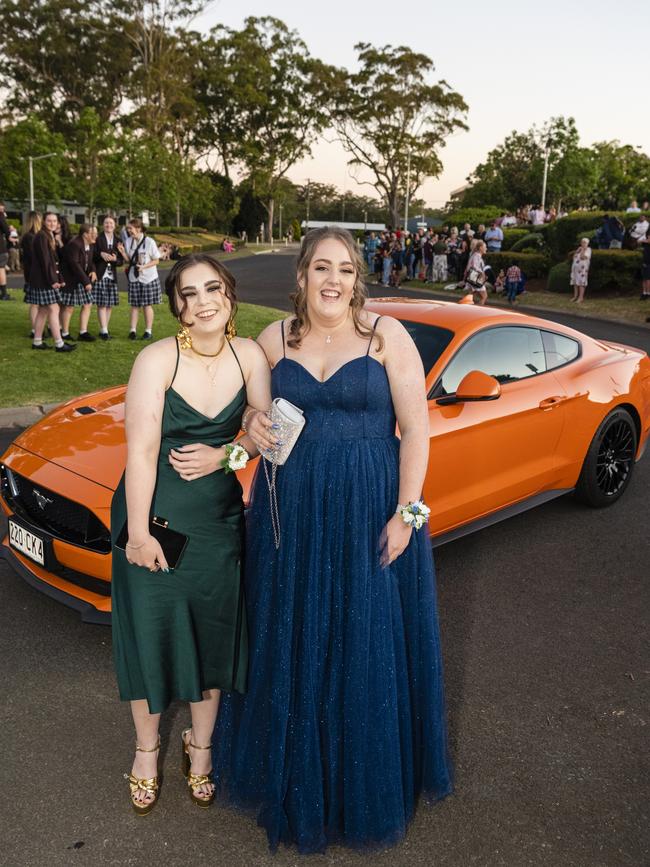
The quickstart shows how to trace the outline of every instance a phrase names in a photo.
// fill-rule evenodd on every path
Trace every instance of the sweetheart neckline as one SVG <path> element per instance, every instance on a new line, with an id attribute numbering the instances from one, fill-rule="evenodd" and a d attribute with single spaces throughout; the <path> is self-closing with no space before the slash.
<path id="1" fill-rule="evenodd" d="M 376 363 L 383 369 L 385 370 L 385 366 L 375 358 L 373 358 L 368 354 L 357 356 L 345 362 L 328 377 L 324 380 L 319 379 L 307 368 L 300 362 L 298 360 L 284 356 L 277 362 L 274 369 L 283 361 L 291 362 L 297 365 L 311 377 L 314 381 L 320 385 L 324 385 L 331 381 L 335 376 L 347 366 L 360 360 L 367 359 Z"/>

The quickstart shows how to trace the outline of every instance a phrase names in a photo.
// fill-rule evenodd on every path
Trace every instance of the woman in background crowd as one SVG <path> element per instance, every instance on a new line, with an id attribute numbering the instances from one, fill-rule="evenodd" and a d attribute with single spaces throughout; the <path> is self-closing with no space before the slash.
<path id="1" fill-rule="evenodd" d="M 107 341 L 111 339 L 109 327 L 112 309 L 119 304 L 119 296 L 117 278 L 117 268 L 125 262 L 118 246 L 119 242 L 115 232 L 116 225 L 113 217 L 107 216 L 103 222 L 103 230 L 98 236 L 93 248 L 93 258 L 97 280 L 94 290 L 94 294 L 99 324 L 99 333 L 100 339 Z"/>
<path id="2" fill-rule="evenodd" d="M 137 336 L 136 332 L 139 315 L 139 310 L 143 310 L 144 320 L 144 332 L 141 339 L 151 340 L 154 315 L 153 305 L 160 304 L 162 295 L 162 289 L 157 270 L 160 253 L 154 240 L 145 234 L 142 221 L 138 218 L 134 218 L 129 221 L 129 237 L 125 244 L 117 246 L 127 264 L 128 298 L 131 309 L 129 339 L 135 340 Z"/>
<path id="3" fill-rule="evenodd" d="M 572 301 L 579 303 L 583 303 L 585 293 L 588 283 L 588 276 L 592 252 L 590 247 L 588 238 L 582 238 L 579 246 L 576 250 L 573 255 L 570 279 L 570 283 L 573 289 L 573 296 Z"/>
<path id="4" fill-rule="evenodd" d="M 30 301 L 39 307 L 34 324 L 33 349 L 42 350 L 51 348 L 42 339 L 46 319 L 55 343 L 56 352 L 71 352 L 77 347 L 64 343 L 61 335 L 59 317 L 61 298 L 60 290 L 65 285 L 60 270 L 57 243 L 55 235 L 60 228 L 58 216 L 52 212 L 47 212 L 44 217 L 42 228 L 35 236 L 32 247 L 32 259 L 29 272 L 30 276 Z"/>
<path id="5" fill-rule="evenodd" d="M 68 341 L 74 340 L 69 333 L 70 321 L 75 308 L 80 306 L 79 340 L 83 342 L 94 342 L 96 338 L 88 332 L 88 325 L 93 302 L 92 285 L 96 278 L 92 255 L 92 227 L 87 223 L 81 223 L 77 236 L 65 245 L 62 252 L 62 264 L 65 284 L 61 291 L 62 305 L 61 315 L 62 339 Z"/>
<path id="6" fill-rule="evenodd" d="M 642 249 L 642 291 L 640 297 L 642 301 L 646 301 L 650 299 L 650 228 L 646 230 L 646 237 L 639 242 Z M 650 321 L 649 317 L 646 321 Z"/>
<path id="7" fill-rule="evenodd" d="M 30 305 L 29 311 L 30 321 L 30 336 L 34 338 L 34 325 L 39 306 L 31 300 L 30 281 L 30 272 L 33 254 L 33 244 L 36 234 L 41 230 L 42 224 L 42 219 L 41 214 L 37 211 L 30 211 L 23 227 L 23 233 L 20 240 L 20 248 L 22 261 L 24 280 L 24 302 Z"/>
<path id="8" fill-rule="evenodd" d="M 464 273 L 464 278 L 467 282 L 466 287 L 475 295 L 479 296 L 478 304 L 483 307 L 487 301 L 486 274 L 486 265 L 483 257 L 487 252 L 487 247 L 484 241 L 477 240 L 472 242 L 471 254 L 468 260 L 467 266 Z"/>

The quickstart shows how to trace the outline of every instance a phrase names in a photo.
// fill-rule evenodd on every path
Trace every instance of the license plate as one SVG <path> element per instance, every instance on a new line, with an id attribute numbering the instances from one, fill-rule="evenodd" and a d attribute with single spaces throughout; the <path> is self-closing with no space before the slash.
<path id="1" fill-rule="evenodd" d="M 9 541 L 11 546 L 39 564 L 45 566 L 45 543 L 42 538 L 9 519 Z"/>

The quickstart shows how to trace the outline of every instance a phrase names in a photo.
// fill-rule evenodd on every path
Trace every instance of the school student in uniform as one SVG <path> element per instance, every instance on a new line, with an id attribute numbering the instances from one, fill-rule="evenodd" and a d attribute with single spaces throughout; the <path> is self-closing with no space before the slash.
<path id="1" fill-rule="evenodd" d="M 40 230 L 42 226 L 42 215 L 37 211 L 30 211 L 23 227 L 23 232 L 20 239 L 20 253 L 22 261 L 24 280 L 24 302 L 30 305 L 29 309 L 30 323 L 31 329 L 30 336 L 34 338 L 34 325 L 39 306 L 33 302 L 31 298 L 30 281 L 30 274 L 33 255 L 33 244 L 35 236 Z"/>
<path id="2" fill-rule="evenodd" d="M 62 303 L 61 320 L 63 340 L 74 340 L 69 333 L 70 321 L 75 308 L 80 306 L 79 342 L 94 342 L 96 338 L 88 332 L 88 325 L 93 302 L 92 286 L 96 279 L 92 257 L 92 226 L 87 223 L 82 223 L 76 236 L 65 245 L 62 251 L 63 272 L 65 284 L 61 291 Z"/>
<path id="3" fill-rule="evenodd" d="M 113 217 L 107 216 L 103 222 L 103 230 L 98 236 L 94 246 L 94 263 L 97 280 L 94 289 L 94 295 L 100 328 L 99 335 L 100 339 L 106 341 L 110 340 L 109 325 L 113 307 L 119 305 L 119 296 L 117 278 L 117 268 L 124 264 L 124 259 L 118 247 L 119 239 L 115 232 L 116 225 Z"/>
<path id="4" fill-rule="evenodd" d="M 162 289 L 157 269 L 160 253 L 154 240 L 145 235 L 142 221 L 138 218 L 134 218 L 129 221 L 130 236 L 124 245 L 118 246 L 127 266 L 128 288 L 128 299 L 131 309 L 129 339 L 135 340 L 137 336 L 136 332 L 140 308 L 143 310 L 145 327 L 141 340 L 151 340 L 154 315 L 153 305 L 161 303 Z"/>
<path id="5" fill-rule="evenodd" d="M 30 302 L 38 306 L 38 311 L 35 319 L 32 349 L 37 350 L 50 349 L 49 345 L 44 343 L 42 338 L 46 319 L 55 342 L 55 350 L 60 353 L 73 351 L 77 347 L 64 343 L 61 334 L 59 317 L 61 298 L 60 290 L 64 287 L 64 280 L 61 274 L 55 237 L 55 233 L 59 227 L 58 215 L 48 211 L 44 216 L 42 229 L 35 235 L 32 247 L 32 260 L 30 266 Z"/>

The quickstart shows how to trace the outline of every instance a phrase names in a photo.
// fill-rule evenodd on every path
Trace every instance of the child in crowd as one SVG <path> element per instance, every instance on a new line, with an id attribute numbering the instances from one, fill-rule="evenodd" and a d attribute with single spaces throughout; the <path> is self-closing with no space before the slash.
<path id="1" fill-rule="evenodd" d="M 496 293 L 501 293 L 505 290 L 506 275 L 504 269 L 501 269 L 497 276 L 494 284 Z"/>
<path id="2" fill-rule="evenodd" d="M 511 305 L 514 304 L 516 297 L 519 291 L 522 277 L 521 270 L 516 264 L 512 263 L 507 271 L 505 279 L 505 286 L 507 293 L 508 301 Z"/>

